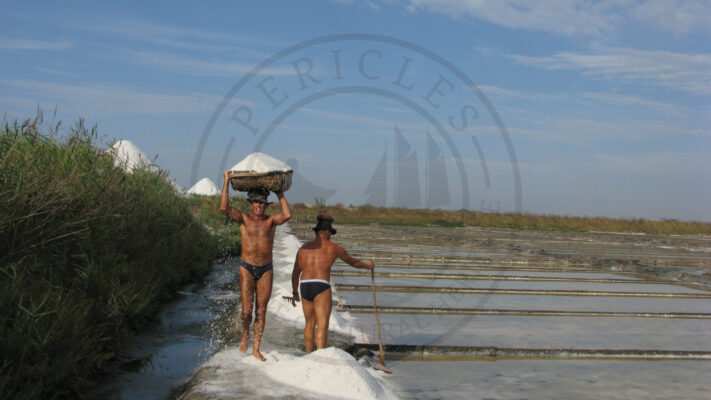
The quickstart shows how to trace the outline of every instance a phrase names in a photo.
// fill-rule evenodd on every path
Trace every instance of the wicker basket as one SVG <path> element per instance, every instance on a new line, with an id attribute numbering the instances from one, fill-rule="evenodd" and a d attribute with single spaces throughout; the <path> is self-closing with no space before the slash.
<path id="1" fill-rule="evenodd" d="M 275 192 L 284 191 L 288 190 L 291 185 L 293 171 L 282 172 L 282 171 L 259 173 L 261 172 L 252 172 L 230 171 L 230 181 L 233 189 L 237 191 L 247 192 L 256 189 L 264 189 Z"/>

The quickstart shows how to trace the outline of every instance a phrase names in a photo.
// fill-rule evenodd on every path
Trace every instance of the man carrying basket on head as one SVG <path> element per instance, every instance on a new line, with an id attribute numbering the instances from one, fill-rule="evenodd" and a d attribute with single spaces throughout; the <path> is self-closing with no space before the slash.
<path id="1" fill-rule="evenodd" d="M 266 202 L 269 193 L 266 189 L 249 191 L 247 199 L 251 204 L 252 213 L 248 214 L 243 213 L 229 205 L 229 193 L 230 171 L 225 171 L 221 199 L 220 210 L 234 221 L 238 222 L 241 236 L 241 258 L 239 272 L 242 309 L 241 317 L 242 325 L 242 336 L 239 347 L 240 351 L 246 352 L 248 347 L 249 335 L 253 309 L 255 289 L 256 287 L 256 317 L 254 321 L 254 331 L 253 356 L 263 361 L 267 359 L 259 351 L 262 335 L 264 330 L 267 305 L 271 297 L 273 278 L 273 268 L 272 261 L 273 245 L 276 226 L 286 223 L 291 217 L 291 211 L 288 203 L 282 191 L 276 192 L 281 209 L 281 214 L 268 216 L 264 214 L 266 208 L 270 203 Z"/>

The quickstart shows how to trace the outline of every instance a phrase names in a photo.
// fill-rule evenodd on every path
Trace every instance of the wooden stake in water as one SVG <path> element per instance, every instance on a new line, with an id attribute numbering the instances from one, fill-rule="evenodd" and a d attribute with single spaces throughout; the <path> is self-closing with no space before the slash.
<path id="1" fill-rule="evenodd" d="M 379 362 L 374 363 L 373 366 L 374 369 L 380 370 L 391 374 L 392 372 L 385 364 L 385 356 L 382 343 L 381 332 L 378 313 L 377 309 L 376 296 L 374 277 L 374 272 L 371 268 L 371 278 L 372 288 L 373 302 L 374 312 L 376 319 L 377 329 L 378 333 L 379 351 Z"/>

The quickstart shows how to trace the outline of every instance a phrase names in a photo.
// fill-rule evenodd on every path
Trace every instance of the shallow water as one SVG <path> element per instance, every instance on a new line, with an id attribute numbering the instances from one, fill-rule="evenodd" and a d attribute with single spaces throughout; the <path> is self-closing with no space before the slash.
<path id="1" fill-rule="evenodd" d="M 495 362 L 479 361 L 437 362 L 407 361 L 391 361 L 387 364 L 395 372 L 390 379 L 400 387 L 398 394 L 403 398 L 420 399 L 584 399 L 598 400 L 605 399 L 651 399 L 708 400 L 711 396 L 711 362 L 699 361 L 618 361 L 592 360 L 579 361 L 547 360 L 504 360 Z"/>
<path id="2" fill-rule="evenodd" d="M 451 279 L 414 279 L 392 278 L 377 278 L 377 285 L 397 285 L 443 287 L 458 287 L 516 289 L 549 290 L 572 290 L 618 292 L 641 292 L 664 293 L 697 293 L 711 295 L 711 292 L 686 287 L 679 285 L 653 284 L 635 284 L 633 280 L 628 283 L 569 282 L 565 281 L 550 282 L 544 281 L 520 281 L 463 279 L 459 280 Z M 370 277 L 333 277 L 335 284 L 371 285 Z M 525 276 L 533 276 L 531 273 Z"/>
<path id="3" fill-rule="evenodd" d="M 490 346 L 514 348 L 567 348 L 590 349 L 695 350 L 708 351 L 711 347 L 711 320 L 691 320 L 652 318 L 561 317 L 475 316 L 456 316 L 381 314 L 380 319 L 383 342 L 391 344 L 423 344 L 457 346 Z M 360 314 L 356 316 L 356 324 L 367 333 L 372 343 L 377 343 L 376 325 L 373 314 Z"/>
<path id="4" fill-rule="evenodd" d="M 407 279 L 376 277 L 376 285 L 428 286 L 512 289 L 602 291 L 609 292 L 710 293 L 679 285 L 666 283 L 640 284 L 632 274 L 619 275 L 580 263 L 566 270 L 568 262 L 538 257 L 537 250 L 604 259 L 643 259 L 651 257 L 667 259 L 670 265 L 684 264 L 686 250 L 656 250 L 638 246 L 635 240 L 654 241 L 656 237 L 639 238 L 628 235 L 579 234 L 484 230 L 407 229 L 382 227 L 349 227 L 349 235 L 340 244 L 350 250 L 352 245 L 368 259 L 376 252 L 376 270 L 381 272 L 436 273 L 607 279 L 630 280 L 621 283 L 589 282 L 500 281 L 450 279 Z M 394 373 L 390 379 L 399 386 L 399 396 L 417 399 L 464 398 L 509 399 L 652 399 L 656 398 L 711 399 L 711 361 L 564 360 L 516 359 L 495 361 L 386 361 Z M 494 346 L 502 348 L 552 349 L 671 350 L 711 351 L 711 320 L 625 317 L 474 316 L 380 313 L 383 341 L 388 344 L 460 346 Z M 711 299 L 596 297 L 529 295 L 465 294 L 377 292 L 378 305 L 395 307 L 472 308 L 515 310 L 600 311 L 639 313 L 711 313 Z M 378 343 L 374 314 L 354 314 L 356 326 L 367 333 L 370 343 Z M 340 290 L 340 296 L 350 305 L 372 305 L 372 293 Z M 519 249 L 527 255 L 471 248 L 456 248 L 455 243 L 481 244 L 485 240 L 500 248 Z M 336 283 L 370 286 L 370 277 L 333 277 Z M 698 253 L 695 259 L 709 260 L 709 253 Z M 337 266 L 338 270 L 355 271 L 345 266 Z M 426 260 L 431 254 L 442 258 Z"/>
<path id="5" fill-rule="evenodd" d="M 493 270 L 457 270 L 435 269 L 409 269 L 381 267 L 376 264 L 376 271 L 381 272 L 406 273 L 452 273 L 456 274 L 489 275 L 522 276 L 556 277 L 582 278 L 595 279 L 621 279 L 633 281 L 636 280 L 635 278 L 621 275 L 586 272 L 549 272 L 527 271 Z M 346 271 L 353 272 L 355 269 L 348 267 L 334 267 L 333 271 Z M 379 277 L 378 283 L 381 281 Z"/>
<path id="6" fill-rule="evenodd" d="M 159 317 L 159 323 L 135 339 L 133 344 L 129 346 L 123 359 L 111 375 L 98 385 L 94 392 L 89 394 L 90 398 L 112 399 L 163 399 L 174 398 L 184 384 L 188 382 L 193 371 L 215 353 L 224 341 L 228 316 L 237 298 L 235 274 L 236 263 L 214 265 L 212 273 L 207 276 L 202 284 L 189 285 L 180 291 L 176 300 L 164 308 Z"/>
<path id="7" fill-rule="evenodd" d="M 626 298 L 614 297 L 551 296 L 515 295 L 450 294 L 442 293 L 411 293 L 377 292 L 378 306 L 424 307 L 433 308 L 447 307 L 452 308 L 472 308 L 530 310 L 593 311 L 623 312 L 688 313 L 711 313 L 711 299 Z M 372 305 L 372 294 L 367 292 L 359 292 L 341 291 L 340 294 L 345 303 L 351 305 Z"/>

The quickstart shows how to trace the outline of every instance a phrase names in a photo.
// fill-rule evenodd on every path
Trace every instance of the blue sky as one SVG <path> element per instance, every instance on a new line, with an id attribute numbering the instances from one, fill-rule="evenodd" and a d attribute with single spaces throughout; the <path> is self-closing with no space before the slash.
<path id="1" fill-rule="evenodd" d="M 388 170 L 381 176 L 387 205 L 401 205 L 395 192 L 404 175 L 412 172 L 419 184 L 405 189 L 415 207 L 428 207 L 428 191 L 448 191 L 450 202 L 432 207 L 506 212 L 517 211 L 544 214 L 711 221 L 711 23 L 711 4 L 707 1 L 528 1 L 422 0 L 216 2 L 74 2 L 65 6 L 50 2 L 6 2 L 2 8 L 3 26 L 0 30 L 0 109 L 8 120 L 30 118 L 39 105 L 48 121 L 57 107 L 57 117 L 67 126 L 80 117 L 97 126 L 108 142 L 120 138 L 135 142 L 186 189 L 204 176 L 220 184 L 220 173 L 257 149 L 294 164 L 305 192 L 293 189 L 294 200 L 313 202 L 313 197 L 328 194 L 327 203 L 362 204 L 370 199 L 366 189 L 383 157 Z M 444 165 L 446 179 L 428 180 L 429 165 Z M 428 133 L 439 151 L 428 153 Z M 405 149 L 394 133 L 399 131 L 409 147 Z M 436 164 L 427 154 L 441 157 Z"/>

